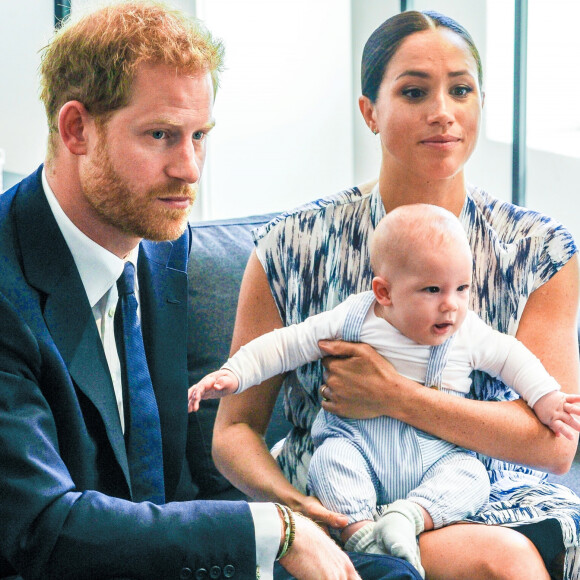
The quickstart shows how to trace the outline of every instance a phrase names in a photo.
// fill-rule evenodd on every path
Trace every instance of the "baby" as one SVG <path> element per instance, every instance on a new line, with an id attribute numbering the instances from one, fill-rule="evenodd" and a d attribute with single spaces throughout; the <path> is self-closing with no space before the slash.
<path id="1" fill-rule="evenodd" d="M 398 207 L 383 218 L 376 228 L 371 245 L 372 291 L 351 296 L 336 308 L 309 318 L 302 323 L 279 329 L 258 338 L 241 348 L 220 370 L 206 376 L 189 390 L 189 411 L 197 411 L 200 400 L 238 393 L 273 376 L 326 356 L 317 344 L 321 340 L 344 340 L 368 343 L 392 363 L 399 373 L 418 382 L 464 398 L 469 393 L 472 370 L 481 370 L 511 386 L 528 403 L 540 420 L 557 434 L 572 438 L 580 423 L 569 412 L 580 415 L 579 395 L 565 395 L 537 358 L 516 339 L 492 329 L 468 308 L 472 271 L 472 254 L 460 221 L 448 211 L 433 205 L 419 204 Z M 489 481 L 485 467 L 473 453 L 386 416 L 365 420 L 344 419 L 321 410 L 312 427 L 315 449 L 309 468 L 308 481 L 311 492 L 330 510 L 348 515 L 349 524 L 340 534 L 347 550 L 390 554 L 409 560 L 424 577 L 416 535 L 465 519 L 483 508 L 489 500 Z"/>

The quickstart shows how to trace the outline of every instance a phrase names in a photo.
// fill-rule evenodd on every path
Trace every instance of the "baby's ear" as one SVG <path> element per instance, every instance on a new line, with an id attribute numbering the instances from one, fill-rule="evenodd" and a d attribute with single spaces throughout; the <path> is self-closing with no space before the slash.
<path id="1" fill-rule="evenodd" d="M 376 299 L 378 303 L 384 306 L 389 306 L 392 304 L 391 295 L 391 290 L 389 281 L 383 277 L 377 276 L 373 278 L 372 285 L 372 289 Z"/>

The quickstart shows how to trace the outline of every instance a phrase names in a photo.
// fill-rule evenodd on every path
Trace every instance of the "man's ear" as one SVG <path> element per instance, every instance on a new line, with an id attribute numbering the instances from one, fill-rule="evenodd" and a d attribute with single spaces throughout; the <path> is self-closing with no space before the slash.
<path id="1" fill-rule="evenodd" d="M 78 101 L 69 101 L 60 108 L 58 123 L 60 137 L 65 147 L 74 155 L 86 155 L 88 147 L 88 130 L 90 125 L 94 126 L 94 121 L 82 103 Z"/>
<path id="2" fill-rule="evenodd" d="M 387 279 L 379 276 L 375 276 L 372 281 L 372 289 L 376 299 L 379 304 L 383 306 L 392 306 L 392 301 L 390 284 Z"/>

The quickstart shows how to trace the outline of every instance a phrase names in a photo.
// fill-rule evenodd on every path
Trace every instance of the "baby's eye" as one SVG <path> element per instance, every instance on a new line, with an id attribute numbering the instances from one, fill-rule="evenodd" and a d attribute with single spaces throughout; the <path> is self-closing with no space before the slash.
<path id="1" fill-rule="evenodd" d="M 436 286 L 429 286 L 424 289 L 427 293 L 429 293 L 434 294 L 439 292 L 440 290 L 440 288 Z"/>
<path id="2" fill-rule="evenodd" d="M 465 284 L 460 286 L 459 286 L 457 290 L 460 292 L 464 292 L 469 290 L 470 289 L 470 285 L 469 284 Z"/>

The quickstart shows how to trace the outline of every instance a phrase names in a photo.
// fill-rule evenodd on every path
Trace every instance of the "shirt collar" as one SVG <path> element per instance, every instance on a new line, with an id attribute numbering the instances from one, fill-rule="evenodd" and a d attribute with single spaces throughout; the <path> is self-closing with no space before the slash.
<path id="1" fill-rule="evenodd" d="M 92 240 L 76 227 L 63 210 L 49 185 L 43 167 L 42 174 L 42 185 L 51 210 L 65 240 L 71 252 L 87 295 L 91 308 L 105 295 L 116 282 L 123 270 L 125 261 Z M 132 262 L 136 269 L 138 246 L 128 255 L 127 260 Z"/>

